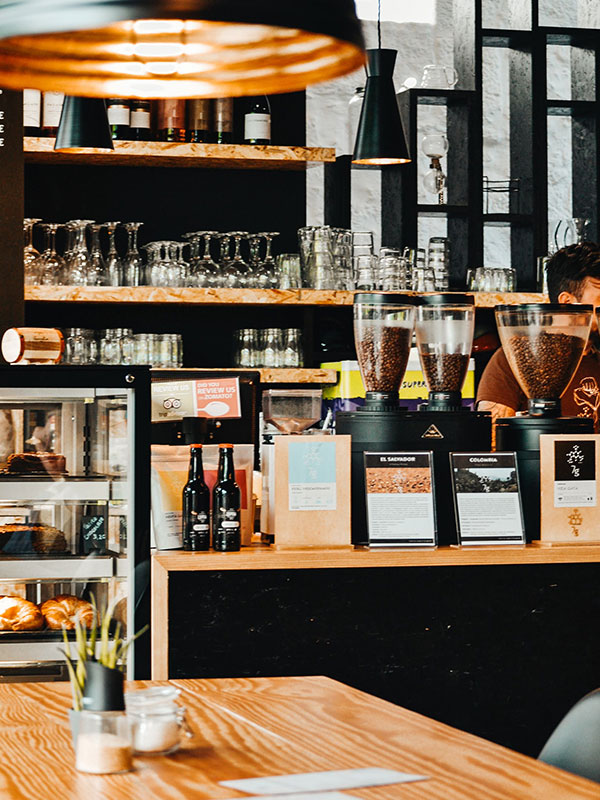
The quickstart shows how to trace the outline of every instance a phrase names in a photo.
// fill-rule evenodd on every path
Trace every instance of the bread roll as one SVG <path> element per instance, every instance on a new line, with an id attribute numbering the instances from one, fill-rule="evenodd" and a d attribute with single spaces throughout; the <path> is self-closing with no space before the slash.
<path id="1" fill-rule="evenodd" d="M 9 631 L 34 630 L 38 630 L 42 628 L 44 624 L 44 618 L 39 608 L 33 603 L 20 597 L 12 596 L 0 596 L 0 630 Z"/>
<path id="2" fill-rule="evenodd" d="M 40 608 L 48 628 L 58 630 L 62 629 L 71 630 L 75 629 L 75 623 L 78 616 L 82 624 L 91 629 L 94 616 L 94 612 L 91 603 L 80 599 L 72 595 L 59 595 L 44 602 Z"/>

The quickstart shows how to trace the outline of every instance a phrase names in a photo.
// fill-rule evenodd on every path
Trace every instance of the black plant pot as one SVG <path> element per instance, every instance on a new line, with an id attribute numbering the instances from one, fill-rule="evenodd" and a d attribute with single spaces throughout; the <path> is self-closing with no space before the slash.
<path id="1" fill-rule="evenodd" d="M 97 662 L 86 662 L 86 678 L 82 701 L 82 711 L 125 711 L 124 694 L 124 676 L 120 670 L 108 668 Z"/>

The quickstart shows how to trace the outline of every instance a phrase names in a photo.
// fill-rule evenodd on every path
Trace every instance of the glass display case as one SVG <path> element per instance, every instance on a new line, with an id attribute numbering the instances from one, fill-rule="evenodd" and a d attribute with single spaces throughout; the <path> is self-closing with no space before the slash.
<path id="1" fill-rule="evenodd" d="M 115 617 L 129 636 L 149 622 L 149 432 L 150 428 L 149 371 L 142 367 L 103 367 L 19 366 L 0 368 L 0 680 L 57 679 L 64 677 L 63 639 L 62 626 L 71 626 L 77 600 L 89 602 L 93 596 L 98 606 L 115 602 Z M 128 656 L 127 677 L 149 678 L 149 633 L 137 639 Z M 58 618 L 45 602 L 57 598 L 60 606 Z"/>

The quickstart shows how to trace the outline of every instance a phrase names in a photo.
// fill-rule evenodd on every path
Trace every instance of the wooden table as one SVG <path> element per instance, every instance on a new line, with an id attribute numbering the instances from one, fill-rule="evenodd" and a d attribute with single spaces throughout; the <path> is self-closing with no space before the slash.
<path id="1" fill-rule="evenodd" d="M 245 795 L 218 785 L 221 780 L 299 772 L 377 766 L 431 776 L 427 781 L 348 791 L 349 799 L 381 800 L 426 798 L 430 800 L 566 800 L 579 797 L 598 800 L 600 786 L 323 677 L 286 678 L 183 680 L 170 682 L 182 690 L 182 700 L 187 707 L 195 739 L 173 756 L 135 759 L 135 771 L 123 775 L 99 776 L 76 773 L 67 717 L 69 687 L 65 684 L 0 684 L 2 735 L 0 739 L 0 797 L 4 800 L 38 799 L 59 800 L 145 800 L 149 798 L 218 800 Z M 138 689 L 151 682 L 137 682 Z"/>

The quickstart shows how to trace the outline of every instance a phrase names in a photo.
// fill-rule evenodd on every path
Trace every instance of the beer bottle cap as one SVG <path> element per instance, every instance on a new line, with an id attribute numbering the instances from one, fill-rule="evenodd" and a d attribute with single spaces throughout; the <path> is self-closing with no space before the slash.
<path id="1" fill-rule="evenodd" d="M 228 443 L 226 444 L 219 444 L 219 448 L 221 448 L 225 449 L 225 448 L 229 449 L 229 448 L 233 449 L 233 444 L 228 444 Z"/>
<path id="2" fill-rule="evenodd" d="M 201 444 L 191 444 L 190 447 L 190 449 L 198 448 L 200 449 L 204 446 Z"/>

